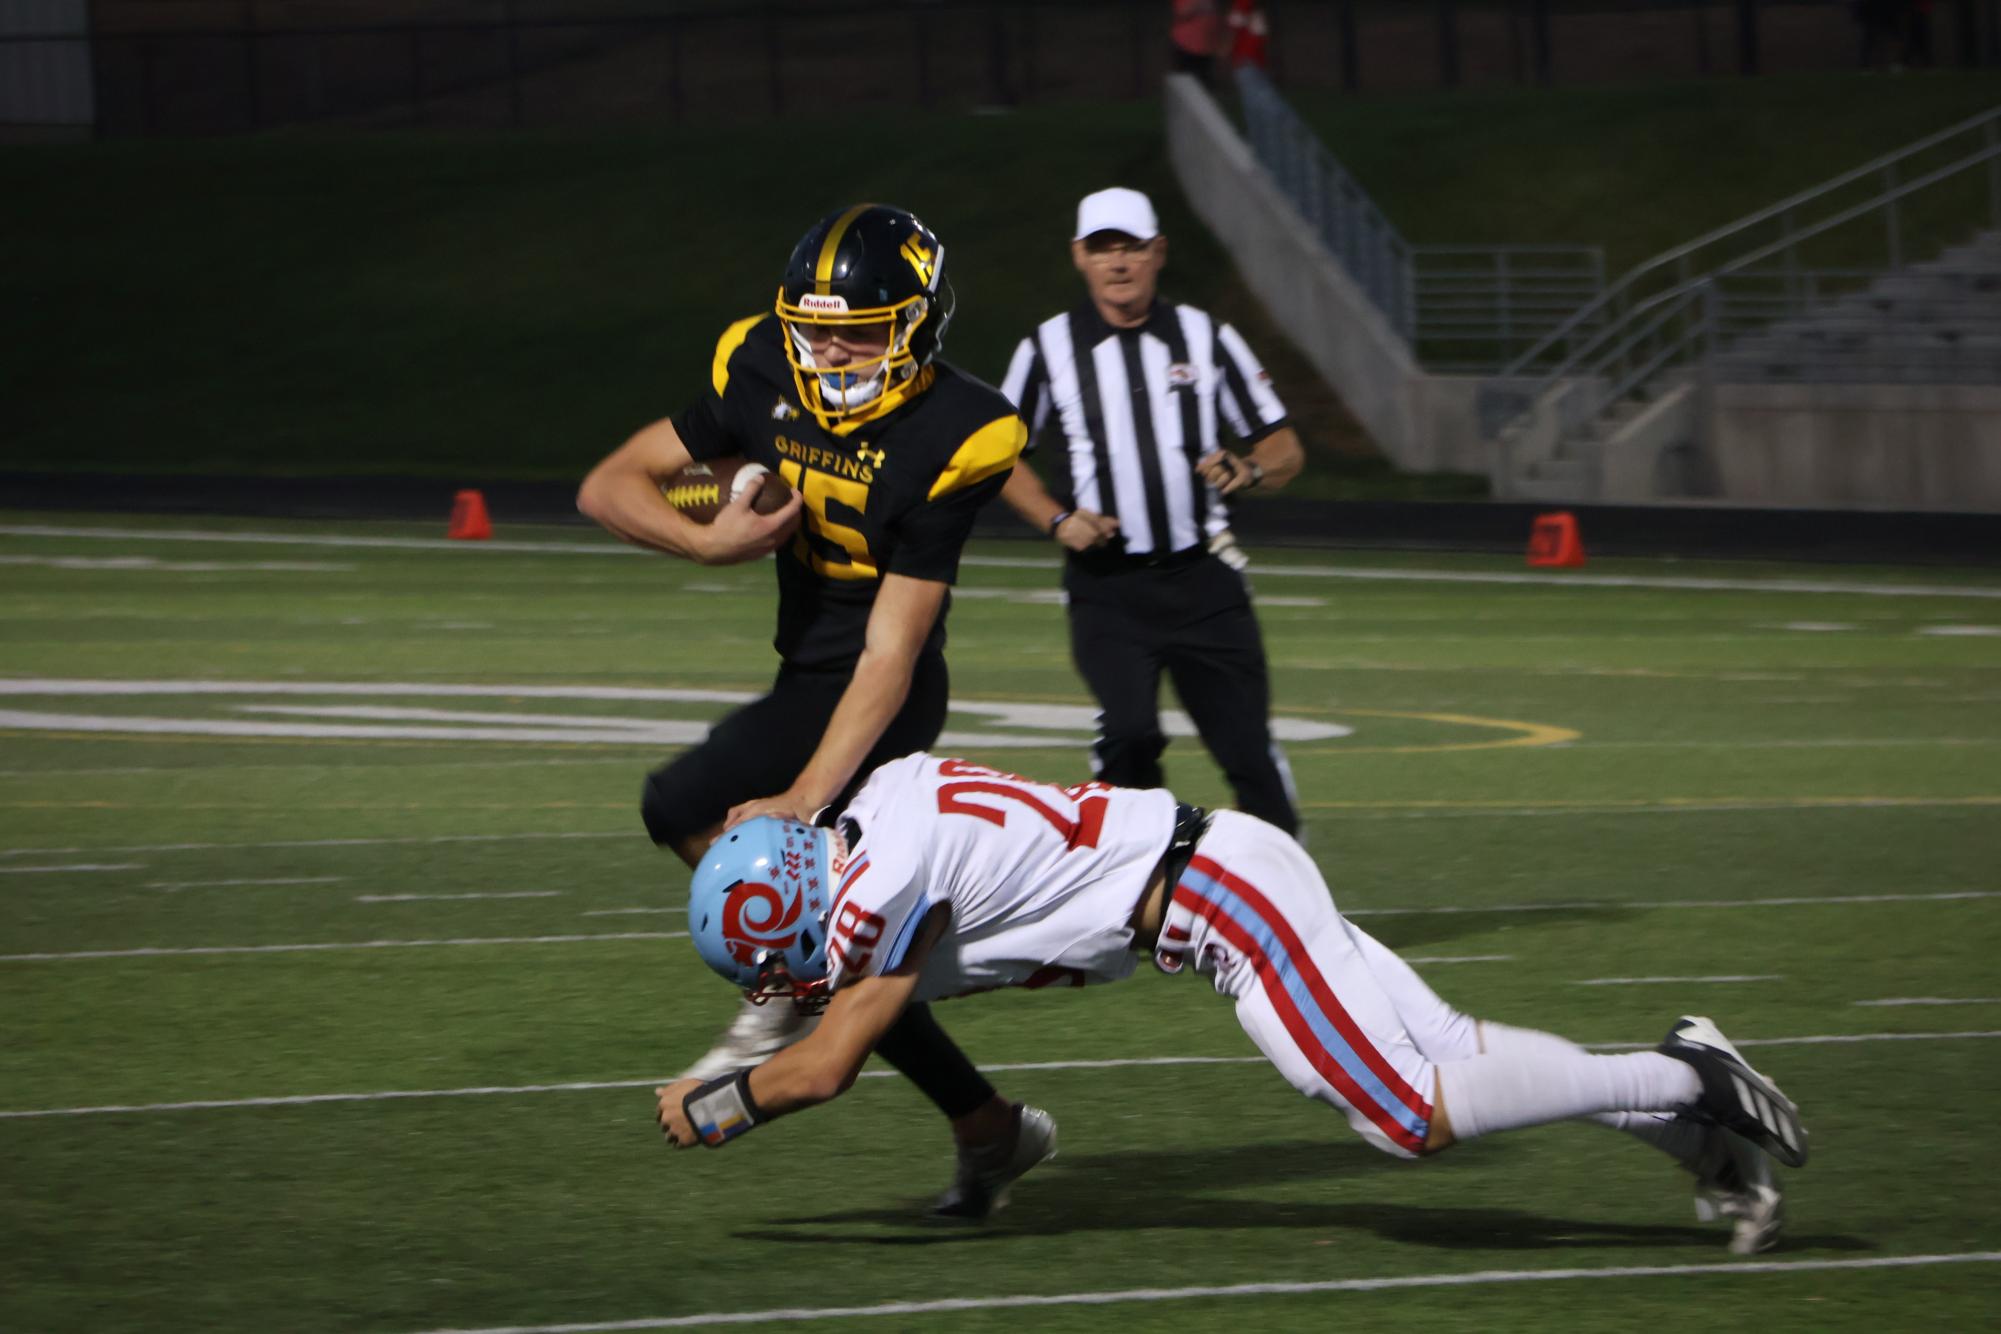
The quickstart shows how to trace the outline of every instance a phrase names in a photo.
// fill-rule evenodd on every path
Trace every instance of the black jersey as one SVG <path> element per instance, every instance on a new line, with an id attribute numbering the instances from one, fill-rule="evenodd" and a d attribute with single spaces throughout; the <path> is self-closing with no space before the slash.
<path id="1" fill-rule="evenodd" d="M 863 649 L 866 624 L 884 573 L 952 583 L 977 510 L 999 491 L 1026 441 L 1026 427 L 997 389 L 936 360 L 897 394 L 904 400 L 878 416 L 825 430 L 801 405 L 776 318 L 766 314 L 732 324 L 718 344 L 712 370 L 712 389 L 673 421 L 694 459 L 741 456 L 769 467 L 805 496 L 804 520 L 791 545 L 777 554 L 780 594 L 775 648 L 788 663 L 802 667 L 850 666 Z M 935 651 L 945 642 L 942 613 L 925 647 Z"/>

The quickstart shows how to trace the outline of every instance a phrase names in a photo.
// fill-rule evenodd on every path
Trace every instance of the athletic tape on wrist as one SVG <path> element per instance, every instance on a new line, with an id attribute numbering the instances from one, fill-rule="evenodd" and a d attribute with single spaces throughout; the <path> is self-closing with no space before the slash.
<path id="1" fill-rule="evenodd" d="M 764 1119 L 750 1091 L 748 1069 L 707 1082 L 684 1098 L 683 1111 L 698 1135 L 707 1147 L 719 1147 L 752 1129 Z"/>

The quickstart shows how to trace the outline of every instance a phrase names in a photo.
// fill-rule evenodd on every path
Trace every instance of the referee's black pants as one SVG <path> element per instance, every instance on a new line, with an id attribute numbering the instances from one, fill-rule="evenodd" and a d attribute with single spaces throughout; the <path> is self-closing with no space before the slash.
<path id="1" fill-rule="evenodd" d="M 642 791 L 642 816 L 653 839 L 664 846 L 719 824 L 734 805 L 783 792 L 813 755 L 852 676 L 851 667 L 817 670 L 783 667 L 768 694 L 721 719 L 703 742 L 649 775 Z M 997 1092 L 937 1024 L 926 1003 L 911 1004 L 878 1043 L 875 1051 L 919 1088 L 947 1118 L 959 1119 L 987 1103 Z M 920 655 L 907 700 L 836 804 L 841 806 L 874 768 L 903 755 L 934 747 L 948 712 L 949 677 L 942 653 L 933 651 Z"/>
<path id="2" fill-rule="evenodd" d="M 1118 786 L 1164 787 L 1161 757 L 1167 743 L 1158 719 L 1159 680 L 1164 669 L 1203 742 L 1232 786 L 1238 808 L 1297 836 L 1299 824 L 1287 772 L 1269 736 L 1270 675 L 1244 577 L 1215 557 L 1199 549 L 1155 561 L 1125 556 L 1071 556 L 1065 575 L 1074 662 L 1100 704 L 1100 734 L 1094 748 L 1099 779 Z"/>

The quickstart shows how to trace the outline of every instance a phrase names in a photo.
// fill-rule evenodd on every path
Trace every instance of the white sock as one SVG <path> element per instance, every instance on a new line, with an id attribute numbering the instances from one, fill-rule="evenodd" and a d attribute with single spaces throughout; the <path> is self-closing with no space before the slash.
<path id="1" fill-rule="evenodd" d="M 1608 1112 L 1590 1115 L 1587 1119 L 1607 1128 L 1627 1133 L 1653 1146 L 1685 1166 L 1693 1165 L 1700 1157 L 1707 1143 L 1710 1129 L 1705 1125 L 1662 1112 Z"/>
<path id="2" fill-rule="evenodd" d="M 1614 1111 L 1668 1111 L 1694 1102 L 1702 1092 L 1699 1079 L 1688 1064 L 1654 1051 L 1600 1056 L 1552 1034 L 1486 1022 L 1481 1023 L 1483 1055 L 1438 1066 L 1441 1093 L 1455 1138 L 1465 1141 L 1494 1132 Z"/>

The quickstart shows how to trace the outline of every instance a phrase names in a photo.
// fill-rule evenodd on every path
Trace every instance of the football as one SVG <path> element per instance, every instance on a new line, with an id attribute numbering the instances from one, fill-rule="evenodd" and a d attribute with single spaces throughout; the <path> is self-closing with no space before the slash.
<path id="1" fill-rule="evenodd" d="M 723 507 L 745 492 L 754 491 L 752 507 L 757 514 L 770 514 L 780 509 L 791 499 L 791 487 L 763 465 L 739 458 L 722 458 L 689 464 L 666 478 L 661 485 L 662 495 L 673 508 L 694 522 L 705 524 L 712 522 Z"/>

